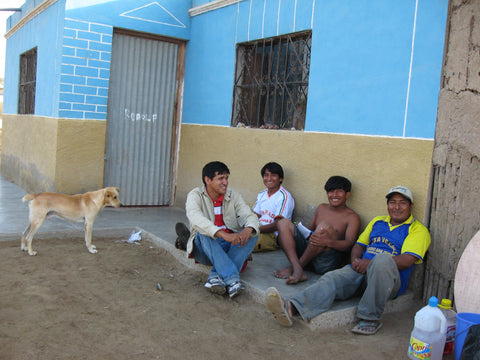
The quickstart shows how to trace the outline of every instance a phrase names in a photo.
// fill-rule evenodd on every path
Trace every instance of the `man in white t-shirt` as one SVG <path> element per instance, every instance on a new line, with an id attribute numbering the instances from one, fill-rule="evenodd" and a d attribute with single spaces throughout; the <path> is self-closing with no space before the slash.
<path id="1" fill-rule="evenodd" d="M 260 233 L 258 241 L 253 251 L 255 252 L 275 250 L 279 248 L 277 244 L 277 222 L 281 219 L 286 218 L 291 220 L 295 203 L 292 196 L 282 185 L 284 174 L 283 168 L 277 162 L 269 162 L 261 168 L 261 173 L 266 189 L 259 193 L 255 204 L 253 210 L 259 218 L 260 225 Z"/>

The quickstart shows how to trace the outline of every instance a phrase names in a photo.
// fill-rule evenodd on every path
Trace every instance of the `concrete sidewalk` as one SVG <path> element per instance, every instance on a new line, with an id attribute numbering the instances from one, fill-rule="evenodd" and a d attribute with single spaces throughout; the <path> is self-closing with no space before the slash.
<path id="1" fill-rule="evenodd" d="M 123 207 L 118 209 L 106 208 L 100 213 L 94 225 L 94 237 L 123 237 L 127 239 L 132 231 L 142 230 L 142 240 L 148 240 L 169 251 L 179 261 L 189 268 L 208 274 L 208 267 L 197 264 L 192 260 L 186 258 L 186 253 L 173 247 L 176 237 L 174 226 L 176 222 L 187 222 L 184 210 L 176 207 Z M 284 279 L 278 279 L 273 275 L 273 271 L 287 266 L 288 262 L 282 250 L 252 254 L 253 261 L 249 262 L 246 270 L 242 275 L 242 279 L 245 284 L 247 292 L 257 301 L 263 303 L 265 290 L 269 287 L 275 286 L 283 296 L 287 297 L 310 285 L 319 277 L 315 274 L 308 272 L 308 281 L 294 285 L 286 285 Z M 15 184 L 6 181 L 0 174 L 0 241 L 18 240 L 20 249 L 20 238 L 28 223 L 28 205 L 20 200 L 27 193 Z M 346 301 L 336 302 L 330 311 L 320 315 L 307 324 L 313 329 L 329 328 L 350 323 L 355 321 L 357 298 Z M 83 223 L 72 223 L 56 218 L 46 220 L 34 238 L 38 239 L 52 237 L 69 237 L 76 236 L 83 237 Z M 408 293 L 388 303 L 386 312 L 402 311 L 410 307 L 413 302 L 413 293 Z"/>

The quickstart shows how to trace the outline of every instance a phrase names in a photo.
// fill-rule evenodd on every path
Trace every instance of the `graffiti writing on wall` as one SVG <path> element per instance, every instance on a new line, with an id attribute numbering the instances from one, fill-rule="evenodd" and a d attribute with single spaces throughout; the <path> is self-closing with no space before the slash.
<path id="1" fill-rule="evenodd" d="M 158 119 L 158 115 L 156 114 L 152 114 L 135 112 L 128 110 L 130 109 L 126 109 L 124 110 L 125 116 L 125 118 L 131 120 L 132 122 L 139 121 L 154 122 Z"/>

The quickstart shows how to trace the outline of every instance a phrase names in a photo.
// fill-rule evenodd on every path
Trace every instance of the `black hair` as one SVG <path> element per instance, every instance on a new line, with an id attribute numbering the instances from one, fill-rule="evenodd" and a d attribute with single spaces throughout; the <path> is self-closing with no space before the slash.
<path id="1" fill-rule="evenodd" d="M 337 189 L 341 189 L 345 191 L 346 192 L 351 192 L 351 182 L 346 178 L 342 176 L 331 176 L 327 181 L 325 184 L 324 188 L 326 192 L 332 191 Z"/>
<path id="2" fill-rule="evenodd" d="M 205 181 L 205 177 L 206 175 L 209 179 L 213 179 L 216 175 L 229 174 L 230 174 L 230 172 L 228 168 L 224 163 L 218 161 L 214 161 L 205 165 L 202 171 L 202 180 L 204 184 L 205 185 L 206 185 Z"/>
<path id="3" fill-rule="evenodd" d="M 266 170 L 267 170 L 273 174 L 277 174 L 282 180 L 284 177 L 284 173 L 283 169 L 281 165 L 275 162 L 269 162 L 262 167 L 261 172 L 261 174 L 262 178 L 265 174 Z"/>

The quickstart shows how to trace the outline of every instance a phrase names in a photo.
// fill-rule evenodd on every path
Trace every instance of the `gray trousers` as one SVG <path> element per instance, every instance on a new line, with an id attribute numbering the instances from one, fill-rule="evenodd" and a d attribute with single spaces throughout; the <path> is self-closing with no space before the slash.
<path id="1" fill-rule="evenodd" d="M 357 315 L 360 319 L 369 320 L 379 320 L 383 314 L 387 300 L 395 297 L 399 290 L 401 283 L 399 271 L 391 255 L 389 254 L 378 254 L 373 258 L 368 267 L 366 275 L 361 274 L 352 269 L 351 265 L 347 265 L 342 268 L 328 272 L 312 285 L 288 299 L 295 307 L 305 321 L 309 321 L 314 317 L 328 310 L 336 299 L 343 300 L 350 298 L 365 287 L 364 291 L 359 303 L 357 311 Z"/>

